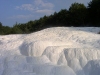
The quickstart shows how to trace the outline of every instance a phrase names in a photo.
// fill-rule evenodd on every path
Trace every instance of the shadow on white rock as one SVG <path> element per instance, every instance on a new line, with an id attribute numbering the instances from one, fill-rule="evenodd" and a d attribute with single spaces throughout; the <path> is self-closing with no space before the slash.
<path id="1" fill-rule="evenodd" d="M 85 75 L 100 75 L 100 60 L 92 60 L 88 62 L 84 68 Z"/>
<path id="2" fill-rule="evenodd" d="M 48 41 L 35 41 L 37 42 L 33 42 L 29 43 L 25 42 L 18 48 L 20 48 L 20 52 L 22 55 L 29 56 L 37 56 L 35 57 L 40 56 L 41 56 L 45 49 L 47 47 L 52 45 L 52 42 Z"/>

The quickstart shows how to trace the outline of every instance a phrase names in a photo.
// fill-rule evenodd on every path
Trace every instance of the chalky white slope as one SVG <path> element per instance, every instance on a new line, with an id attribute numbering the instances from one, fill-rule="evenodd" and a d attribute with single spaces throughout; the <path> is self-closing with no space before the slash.
<path id="1" fill-rule="evenodd" d="M 34 33 L 21 35 L 12 35 L 0 36 L 0 75 L 100 75 L 100 34 L 96 34 L 100 31 L 100 28 L 92 27 L 85 27 L 81 28 L 77 27 L 56 27 L 52 28 L 48 28 Z"/>

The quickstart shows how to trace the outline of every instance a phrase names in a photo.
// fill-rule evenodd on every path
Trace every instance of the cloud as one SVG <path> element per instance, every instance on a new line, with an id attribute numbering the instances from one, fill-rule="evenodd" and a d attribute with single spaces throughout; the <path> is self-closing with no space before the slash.
<path id="1" fill-rule="evenodd" d="M 34 16 L 31 14 L 27 15 L 18 15 L 10 17 L 8 18 L 11 19 L 28 19 Z"/>
<path id="2" fill-rule="evenodd" d="M 37 8 L 35 12 L 37 13 L 46 14 L 44 15 L 49 15 L 53 13 L 54 12 L 53 7 L 54 9 L 54 4 L 53 4 L 49 2 L 45 2 L 42 0 L 35 0 L 34 3 L 35 7 Z"/>
<path id="3" fill-rule="evenodd" d="M 35 11 L 38 13 L 42 13 L 48 15 L 49 15 L 54 12 L 54 10 L 44 9 L 43 10 L 39 10 Z"/>
<path id="4" fill-rule="evenodd" d="M 54 4 L 47 2 L 43 2 L 43 0 L 35 0 L 34 2 L 35 6 L 37 6 L 39 8 L 46 8 L 53 9 L 54 5 Z"/>
<path id="5" fill-rule="evenodd" d="M 42 1 L 44 0 L 34 0 L 33 4 L 23 4 L 20 6 L 16 6 L 15 9 L 22 10 L 26 10 L 36 13 L 49 14 L 53 13 L 54 12 L 53 7 L 54 9 L 54 4 L 49 2 L 44 1 L 46 2 Z"/>
<path id="6" fill-rule="evenodd" d="M 23 4 L 20 6 L 16 6 L 15 10 L 16 9 L 25 10 L 29 10 L 30 11 L 34 10 L 34 8 L 32 4 Z"/>

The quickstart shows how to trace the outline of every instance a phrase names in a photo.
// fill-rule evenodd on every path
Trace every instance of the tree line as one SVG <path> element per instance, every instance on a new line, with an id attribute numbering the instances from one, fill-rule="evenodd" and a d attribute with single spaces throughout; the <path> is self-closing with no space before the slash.
<path id="1" fill-rule="evenodd" d="M 70 9 L 62 9 L 58 12 L 54 12 L 54 14 L 49 15 L 51 16 L 46 16 L 46 15 L 37 20 L 26 22 L 28 23 L 16 23 L 13 27 L 3 26 L 1 22 L 0 23 L 0 34 L 4 35 L 7 34 L 24 34 L 34 32 L 45 28 L 52 27 L 62 26 L 71 27 L 71 26 L 76 27 L 100 27 L 100 0 L 93 0 L 89 2 L 87 8 L 84 4 L 80 3 L 76 3 L 76 2 L 72 4 L 71 5 L 69 8 Z"/>

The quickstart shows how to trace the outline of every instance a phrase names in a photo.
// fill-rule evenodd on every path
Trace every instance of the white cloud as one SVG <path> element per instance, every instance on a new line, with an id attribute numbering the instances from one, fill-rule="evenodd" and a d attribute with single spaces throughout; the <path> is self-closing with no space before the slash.
<path id="1" fill-rule="evenodd" d="M 33 17 L 33 15 L 31 14 L 27 15 L 18 15 L 10 17 L 8 18 L 11 19 L 27 19 Z"/>
<path id="2" fill-rule="evenodd" d="M 54 4 L 53 4 L 49 2 L 45 2 L 42 0 L 35 0 L 34 3 L 35 7 L 39 9 L 35 9 L 37 10 L 34 12 L 39 13 L 41 13 L 47 15 L 49 15 L 53 13 L 54 12 L 53 7 L 54 9 Z"/>
<path id="3" fill-rule="evenodd" d="M 23 10 L 27 10 L 32 12 L 46 14 L 50 14 L 54 12 L 53 7 L 54 9 L 54 4 L 53 4 L 49 2 L 45 2 L 42 0 L 34 0 L 33 4 L 23 4 L 20 6 L 16 6 L 15 10 L 16 9 Z"/>
<path id="4" fill-rule="evenodd" d="M 54 4 L 47 2 L 43 2 L 43 0 L 35 0 L 34 2 L 35 6 L 38 6 L 40 8 L 46 8 L 53 9 L 54 5 Z"/>
<path id="5" fill-rule="evenodd" d="M 16 6 L 15 10 L 16 9 L 25 10 L 29 10 L 30 11 L 34 10 L 34 8 L 32 4 L 23 4 L 20 6 Z"/>
<path id="6" fill-rule="evenodd" d="M 54 12 L 54 10 L 44 9 L 43 10 L 39 10 L 35 11 L 38 13 L 42 13 L 48 15 L 49 15 Z"/>

